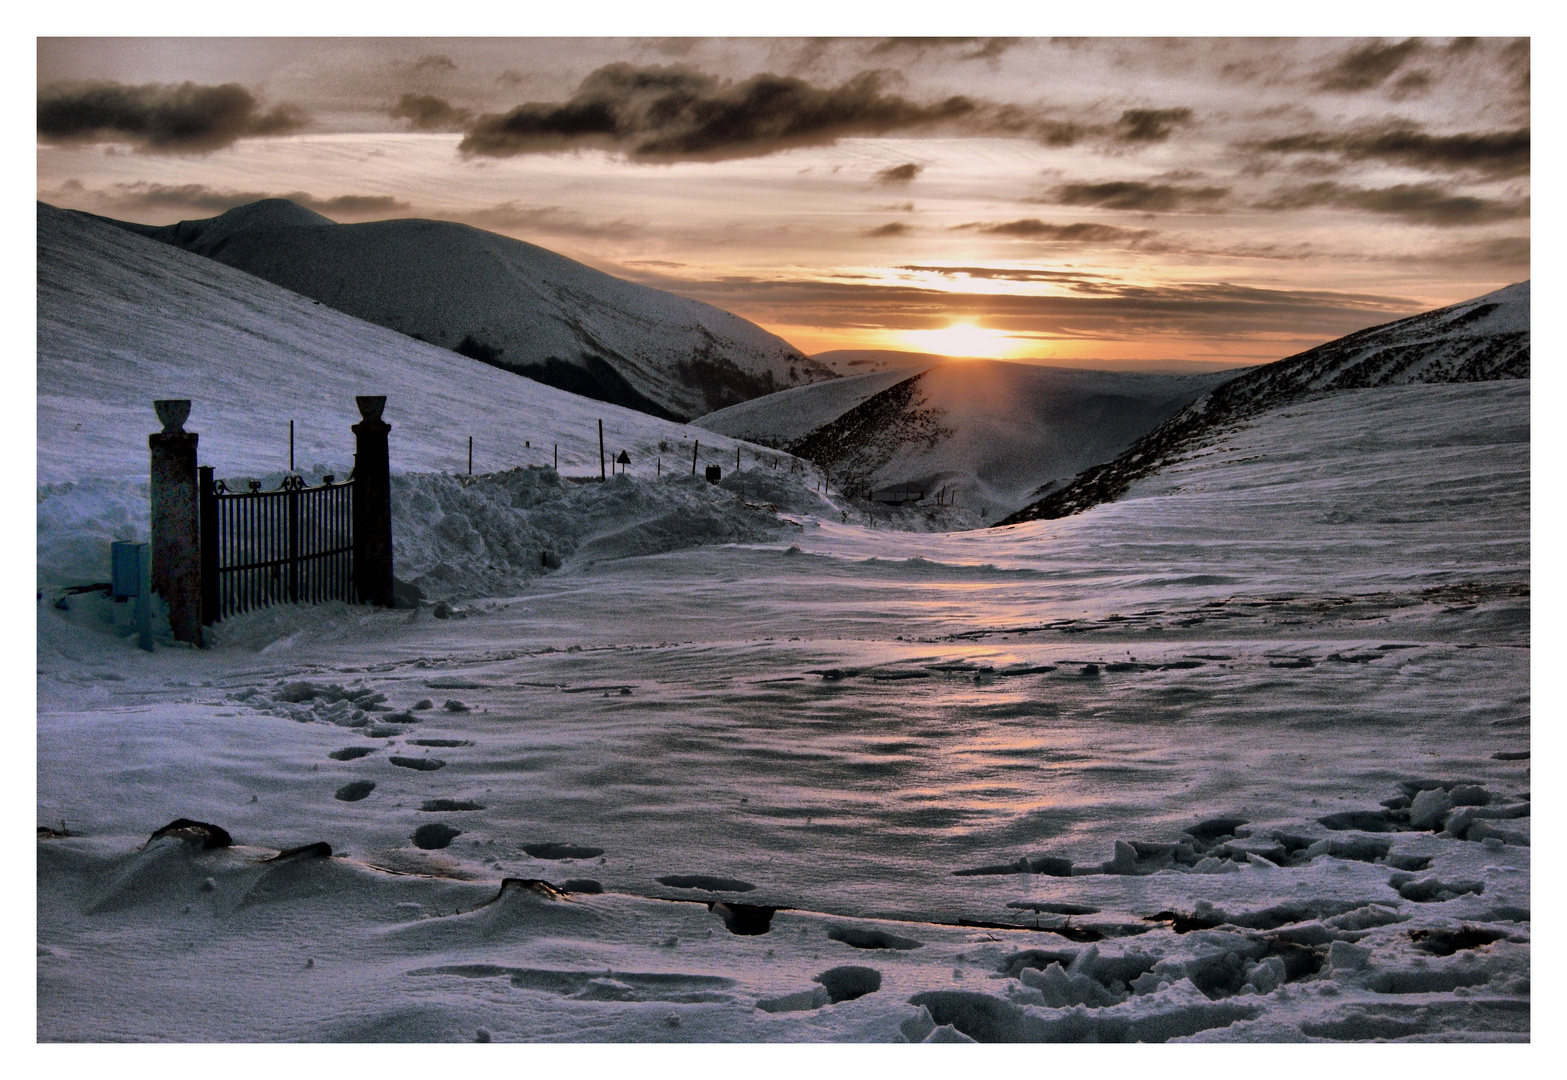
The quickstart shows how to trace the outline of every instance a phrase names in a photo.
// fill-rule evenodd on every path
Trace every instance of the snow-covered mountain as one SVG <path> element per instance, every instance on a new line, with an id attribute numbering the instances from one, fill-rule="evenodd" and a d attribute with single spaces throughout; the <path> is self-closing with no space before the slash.
<path id="1" fill-rule="evenodd" d="M 1525 281 L 1477 298 L 1357 332 L 1234 378 L 1141 438 L 1117 458 L 1084 471 L 1069 484 L 1048 493 L 998 524 L 1065 517 L 1121 496 L 1131 484 L 1251 418 L 1293 402 L 1337 391 L 1416 384 L 1442 384 L 1530 378 L 1530 283 Z"/>
<path id="2" fill-rule="evenodd" d="M 837 487 L 888 497 L 911 489 L 952 499 L 987 516 L 1022 504 L 1045 487 L 1119 451 L 1234 374 L 1173 375 L 1075 370 L 989 360 L 966 360 L 936 365 L 923 371 L 904 369 L 856 376 L 787 391 L 698 419 L 699 427 L 787 449 L 826 468 Z"/>
<path id="3" fill-rule="evenodd" d="M 37 347 L 38 480 L 43 483 L 112 478 L 147 478 L 147 433 L 157 429 L 151 401 L 164 396 L 193 399 L 189 428 L 201 432 L 200 457 L 223 475 L 258 475 L 287 468 L 289 420 L 295 421 L 297 463 L 345 471 L 351 461 L 355 394 L 386 394 L 396 471 L 465 470 L 468 438 L 473 435 L 475 471 L 553 463 L 557 444 L 562 474 L 599 475 L 597 421 L 603 420 L 608 452 L 629 451 L 632 475 L 654 474 L 661 453 L 665 469 L 680 456 L 688 463 L 696 442 L 732 464 L 736 441 L 559 390 L 355 318 L 238 270 L 108 225 L 100 218 L 38 205 Z"/>
<path id="4" fill-rule="evenodd" d="M 284 199 L 269 199 L 235 208 L 218 217 L 158 227 L 115 221 L 122 228 L 217 260 L 354 316 L 574 393 L 680 421 L 787 387 L 833 378 L 833 372 L 754 324 L 712 306 L 619 279 L 539 247 L 461 224 L 413 219 L 342 225 Z"/>

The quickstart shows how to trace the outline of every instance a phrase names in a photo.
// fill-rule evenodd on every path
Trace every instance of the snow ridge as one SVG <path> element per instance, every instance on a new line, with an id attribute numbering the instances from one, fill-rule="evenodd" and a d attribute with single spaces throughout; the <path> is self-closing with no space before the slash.
<path id="1" fill-rule="evenodd" d="M 574 393 L 680 421 L 786 387 L 834 378 L 834 372 L 754 324 L 710 305 L 619 279 L 534 245 L 456 223 L 414 219 L 340 225 L 285 200 L 273 199 L 238 207 L 218 217 L 155 227 L 102 219 L 139 234 L 212 258 L 360 318 Z"/>
<path id="2" fill-rule="evenodd" d="M 1113 461 L 1087 469 L 1074 480 L 997 523 L 1001 525 L 1068 516 L 1121 497 L 1134 481 L 1152 474 L 1220 431 L 1297 400 L 1345 390 L 1416 384 L 1443 384 L 1530 378 L 1530 283 L 1525 281 L 1478 298 L 1360 331 L 1234 378 L 1142 438 Z"/>

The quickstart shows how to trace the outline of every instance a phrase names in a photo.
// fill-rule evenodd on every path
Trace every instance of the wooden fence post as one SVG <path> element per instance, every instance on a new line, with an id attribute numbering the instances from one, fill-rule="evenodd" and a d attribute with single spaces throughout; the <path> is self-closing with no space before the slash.
<path id="1" fill-rule="evenodd" d="M 151 570 L 150 575 L 151 590 L 161 596 L 168 606 L 170 626 L 175 640 L 201 646 L 201 577 L 199 539 L 197 452 L 198 434 L 183 429 L 191 404 L 189 399 L 166 399 L 153 402 L 163 428 L 161 432 L 150 435 Z"/>
<path id="2" fill-rule="evenodd" d="M 352 426 L 356 441 L 352 504 L 353 566 L 355 588 L 360 602 L 389 608 L 393 606 L 393 560 L 390 505 L 388 424 L 381 419 L 386 399 L 382 396 L 357 396 L 356 401 L 362 417 L 361 422 Z"/>

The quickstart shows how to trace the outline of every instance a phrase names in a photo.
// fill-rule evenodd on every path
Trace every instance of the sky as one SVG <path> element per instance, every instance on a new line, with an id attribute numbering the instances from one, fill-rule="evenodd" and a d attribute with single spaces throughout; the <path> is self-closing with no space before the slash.
<path id="1" fill-rule="evenodd" d="M 410 38 L 151 38 L 38 38 L 37 198 L 53 204 L 153 224 L 210 216 L 261 197 L 286 196 L 343 223 L 416 216 L 462 222 L 544 246 L 618 276 L 712 303 L 750 319 L 811 354 L 838 349 L 895 349 L 1075 364 L 1239 365 L 1271 361 L 1365 326 L 1472 297 L 1529 277 L 1530 51 L 1528 39 L 1376 38 Z"/>

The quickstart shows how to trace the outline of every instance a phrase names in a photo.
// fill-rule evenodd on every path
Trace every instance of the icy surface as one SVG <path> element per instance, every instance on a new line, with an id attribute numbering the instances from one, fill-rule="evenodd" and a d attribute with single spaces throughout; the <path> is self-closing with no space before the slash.
<path id="1" fill-rule="evenodd" d="M 1527 1039 L 1530 1002 L 1528 381 L 1352 390 L 1269 413 L 1081 516 L 980 532 L 918 535 L 864 529 L 816 508 L 808 480 L 748 466 L 760 488 L 731 501 L 642 477 L 560 501 L 561 533 L 582 539 L 560 568 L 500 595 L 411 612 L 325 607 L 265 611 L 221 624 L 217 648 L 137 651 L 82 597 L 67 611 L 40 600 L 38 778 L 39 1038 L 66 1039 L 1133 1041 Z M 773 538 L 672 548 L 606 547 L 601 526 L 665 504 L 687 516 L 789 531 Z M 493 554 L 408 532 L 415 550 L 476 581 Z M 530 515 L 554 496 L 489 478 L 461 490 Z M 235 846 L 206 848 L 199 829 L 147 839 L 178 817 L 221 826 Z M 45 498 L 40 551 L 74 519 Z"/>

